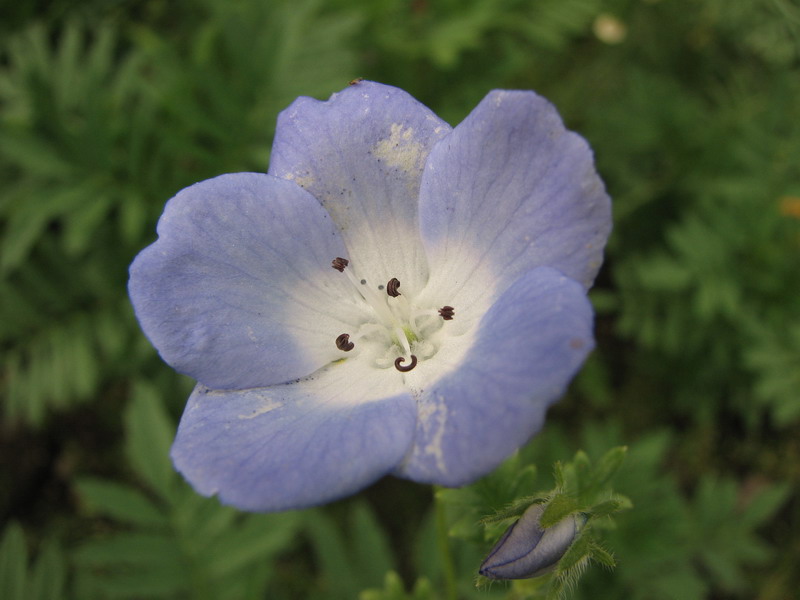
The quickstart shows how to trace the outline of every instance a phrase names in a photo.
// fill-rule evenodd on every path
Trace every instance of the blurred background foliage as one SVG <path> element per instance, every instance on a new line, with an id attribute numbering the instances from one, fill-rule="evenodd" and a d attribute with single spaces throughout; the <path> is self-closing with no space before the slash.
<path id="1" fill-rule="evenodd" d="M 595 460 L 614 445 L 630 447 L 615 488 L 634 502 L 605 533 L 619 564 L 614 572 L 593 568 L 574 593 L 579 599 L 789 599 L 800 589 L 800 73 L 800 5 L 790 0 L 232 0 L 23 0 L 0 7 L 0 597 L 5 599 L 104 598 L 359 598 L 363 600 L 440 598 L 444 567 L 437 553 L 430 488 L 388 478 L 356 497 L 313 511 L 247 516 L 195 495 L 172 469 L 166 452 L 192 383 L 166 368 L 140 333 L 126 296 L 127 265 L 155 236 L 155 223 L 166 200 L 187 184 L 228 171 L 266 171 L 276 114 L 300 94 L 324 98 L 358 75 L 404 88 L 455 125 L 492 88 L 535 89 L 555 102 L 569 126 L 588 138 L 615 204 L 615 228 L 593 298 L 596 307 L 598 347 L 566 397 L 550 414 L 545 430 L 513 460 L 515 466 L 538 465 L 537 488 L 551 484 L 548 466 L 582 448 Z M 473 577 L 490 544 L 465 525 L 512 499 L 485 482 L 445 495 L 460 595 L 465 598 L 527 598 L 536 593 L 524 583 L 474 590 Z"/>

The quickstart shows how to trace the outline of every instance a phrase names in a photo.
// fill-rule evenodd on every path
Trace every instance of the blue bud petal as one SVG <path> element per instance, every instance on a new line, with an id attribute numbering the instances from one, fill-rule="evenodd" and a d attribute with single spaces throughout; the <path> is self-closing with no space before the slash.
<path id="1" fill-rule="evenodd" d="M 545 507 L 543 504 L 534 504 L 526 510 L 522 517 L 507 530 L 483 562 L 479 570 L 480 574 L 491 579 L 525 579 L 544 574 L 548 569 L 554 566 L 565 553 L 575 538 L 577 531 L 576 518 L 572 515 L 549 528 L 544 529 L 538 524 Z"/>

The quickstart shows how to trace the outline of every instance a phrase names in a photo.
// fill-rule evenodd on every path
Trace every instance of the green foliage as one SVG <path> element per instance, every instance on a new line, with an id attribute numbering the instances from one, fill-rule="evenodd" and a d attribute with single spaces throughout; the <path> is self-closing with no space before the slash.
<path id="1" fill-rule="evenodd" d="M 411 593 L 406 593 L 403 583 L 399 576 L 394 572 L 390 571 L 386 575 L 383 589 L 364 590 L 358 597 L 359 600 L 435 600 L 430 582 L 424 578 L 417 581 Z"/>
<path id="2" fill-rule="evenodd" d="M 773 550 L 764 541 L 754 534 L 754 530 L 762 525 L 766 519 L 771 518 L 786 500 L 789 491 L 787 486 L 765 486 L 754 494 L 740 488 L 734 480 L 707 478 L 702 481 L 689 508 L 689 527 L 693 544 L 702 567 L 708 570 L 723 589 L 734 591 L 746 588 L 744 574 L 747 568 L 767 563 L 773 555 Z"/>
<path id="3" fill-rule="evenodd" d="M 386 536 L 372 511 L 364 503 L 356 503 L 351 507 L 343 530 L 331 516 L 321 511 L 308 512 L 305 516 L 306 534 L 320 567 L 319 589 L 308 597 L 350 599 L 358 596 L 359 590 L 381 584 L 386 573 L 395 568 L 395 559 Z"/>
<path id="4" fill-rule="evenodd" d="M 51 540 L 43 542 L 39 550 L 38 555 L 32 564 L 28 565 L 28 549 L 24 534 L 19 524 L 13 522 L 6 527 L 0 540 L 0 596 L 5 600 L 58 600 L 64 597 L 67 569 L 66 562 L 62 551 L 57 543 Z"/>
<path id="5" fill-rule="evenodd" d="M 770 409 L 772 417 L 779 426 L 786 426 L 796 422 L 800 416 L 800 371 L 797 367 L 800 363 L 800 325 L 795 324 L 786 327 L 767 330 L 755 327 L 752 332 L 752 346 L 744 351 L 743 360 L 749 371 L 755 374 L 754 393 L 757 400 Z"/>
<path id="6" fill-rule="evenodd" d="M 520 49 L 530 43 L 540 49 L 555 50 L 563 48 L 570 40 L 585 33 L 593 17 L 598 13 L 600 4 L 597 0 L 548 0 L 532 3 L 519 0 L 504 0 L 492 3 L 476 0 L 458 2 L 450 1 L 422 4 L 407 3 L 400 0 L 382 0 L 365 7 L 378 25 L 375 30 L 390 35 L 370 35 L 370 40 L 378 44 L 386 57 L 396 56 L 407 61 L 409 57 L 444 71 L 452 71 L 477 51 L 487 46 L 496 51 L 500 39 L 507 38 Z M 390 21 L 397 26 L 388 27 Z"/>
<path id="7" fill-rule="evenodd" d="M 12 179 L 0 204 L 0 292 L 2 296 L 0 338 L 4 375 L 2 384 L 6 415 L 40 425 L 49 405 L 64 408 L 74 401 L 93 397 L 132 346 L 133 321 L 121 293 L 127 256 L 113 240 L 125 232 L 108 228 L 108 221 L 118 206 L 132 199 L 127 190 L 119 188 L 114 157 L 119 155 L 124 136 L 138 136 L 139 130 L 130 132 L 111 122 L 114 115 L 139 101 L 130 79 L 137 61 L 115 60 L 116 36 L 110 27 L 99 27 L 90 43 L 85 28 L 70 23 L 52 48 L 46 29 L 38 24 L 10 39 L 0 51 L 8 65 L 0 71 L 0 102 L 3 106 L 0 141 L 0 172 Z"/>
<path id="8" fill-rule="evenodd" d="M 612 187 L 618 181 L 616 244 L 612 247 L 613 275 L 617 290 L 618 332 L 650 353 L 638 356 L 637 366 L 667 380 L 666 370 L 680 373 L 679 384 L 670 389 L 674 407 L 693 418 L 709 420 L 721 409 L 731 409 L 754 426 L 765 412 L 785 427 L 800 408 L 800 396 L 795 392 L 775 394 L 769 369 L 755 368 L 751 356 L 764 353 L 758 347 L 780 336 L 786 325 L 800 318 L 798 278 L 800 220 L 787 207 L 797 195 L 798 165 L 792 158 L 800 149 L 797 102 L 798 80 L 791 72 L 764 65 L 765 53 L 755 52 L 749 38 L 767 20 L 786 33 L 773 41 L 775 45 L 791 42 L 796 52 L 800 22 L 778 17 L 789 5 L 783 2 L 744 3 L 729 11 L 728 3 L 708 2 L 693 23 L 674 22 L 672 35 L 687 39 L 680 52 L 671 56 L 659 51 L 664 32 L 639 40 L 640 53 L 624 55 L 630 67 L 609 72 L 610 81 L 599 92 L 610 95 L 617 86 L 624 86 L 629 96 L 609 106 L 603 99 L 586 113 L 588 134 L 611 139 L 624 129 L 630 133 L 616 139 L 628 147 L 615 147 L 626 160 L 610 160 L 607 168 Z M 784 336 L 777 362 L 797 362 L 798 346 Z M 748 36 L 734 35 L 730 25 L 748 20 Z M 676 70 L 673 61 L 692 61 L 692 68 Z M 733 65 L 724 52 L 747 60 Z"/>

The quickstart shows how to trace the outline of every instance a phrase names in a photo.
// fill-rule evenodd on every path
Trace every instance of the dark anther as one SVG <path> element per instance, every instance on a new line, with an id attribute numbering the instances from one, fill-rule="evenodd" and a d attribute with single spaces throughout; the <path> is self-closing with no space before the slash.
<path id="1" fill-rule="evenodd" d="M 397 278 L 393 278 L 387 283 L 386 290 L 388 295 L 392 297 L 397 297 L 402 294 L 397 290 L 400 286 L 400 282 Z"/>
<path id="2" fill-rule="evenodd" d="M 356 85 L 364 80 L 364 78 L 362 77 L 358 77 L 349 81 L 349 85 L 351 86 Z"/>
<path id="3" fill-rule="evenodd" d="M 451 306 L 445 306 L 440 308 L 438 312 L 441 317 L 445 320 L 452 320 L 454 316 L 454 308 Z"/>
<path id="4" fill-rule="evenodd" d="M 354 347 L 354 343 L 349 341 L 349 334 L 343 333 L 336 338 L 335 344 L 338 349 L 346 352 L 351 351 Z"/>
<path id="5" fill-rule="evenodd" d="M 349 264 L 348 260 L 340 257 L 336 257 L 332 262 L 332 267 L 340 272 L 343 272 L 345 267 Z"/>
<path id="6" fill-rule="evenodd" d="M 404 357 L 399 357 L 395 360 L 394 364 L 397 370 L 401 372 L 408 372 L 412 370 L 416 367 L 418 361 L 416 356 L 412 354 L 410 357 L 411 361 L 408 366 L 401 366 L 402 363 L 406 361 Z"/>

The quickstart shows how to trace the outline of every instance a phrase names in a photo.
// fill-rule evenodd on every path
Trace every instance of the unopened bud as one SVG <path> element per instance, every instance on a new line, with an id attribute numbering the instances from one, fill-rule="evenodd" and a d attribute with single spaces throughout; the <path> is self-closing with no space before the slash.
<path id="1" fill-rule="evenodd" d="M 575 538 L 577 531 L 576 517 L 571 515 L 554 525 L 545 529 L 540 526 L 539 520 L 545 508 L 545 504 L 534 504 L 529 507 L 518 521 L 509 527 L 483 562 L 479 570 L 480 574 L 491 579 L 525 579 L 544 574 L 548 569 L 554 566 L 565 553 Z"/>

